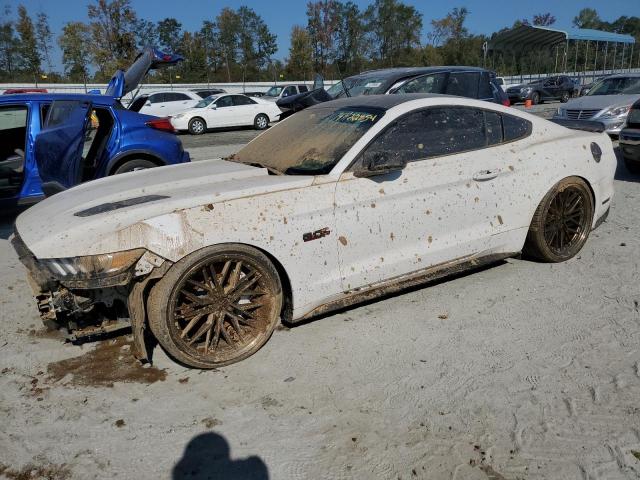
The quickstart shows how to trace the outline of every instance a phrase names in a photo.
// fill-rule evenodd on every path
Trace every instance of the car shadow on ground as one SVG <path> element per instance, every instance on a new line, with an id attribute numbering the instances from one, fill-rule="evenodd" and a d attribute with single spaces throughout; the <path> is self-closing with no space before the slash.
<path id="1" fill-rule="evenodd" d="M 251 456 L 245 459 L 231 460 L 230 455 L 230 447 L 224 436 L 213 432 L 207 432 L 193 437 L 186 446 L 182 457 L 175 465 L 172 472 L 172 480 L 184 480 L 188 479 L 195 480 L 214 479 L 237 480 L 269 480 L 269 474 L 267 466 L 259 456 Z"/>
<path id="2" fill-rule="evenodd" d="M 8 239 L 12 234 L 14 230 L 14 225 L 16 217 L 19 213 L 14 212 L 10 213 L 4 213 L 4 212 L 0 214 L 0 239 Z"/>

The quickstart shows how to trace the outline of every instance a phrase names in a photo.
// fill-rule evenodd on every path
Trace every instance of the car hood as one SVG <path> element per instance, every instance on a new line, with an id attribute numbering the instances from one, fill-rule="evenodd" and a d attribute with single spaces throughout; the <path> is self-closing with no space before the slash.
<path id="1" fill-rule="evenodd" d="M 269 175 L 268 170 L 222 160 L 208 160 L 199 162 L 157 168 L 114 176 L 88 182 L 50 197 L 21 214 L 16 221 L 16 230 L 29 249 L 39 258 L 59 258 L 107 253 L 148 246 L 144 243 L 144 235 L 133 235 L 131 230 L 150 228 L 150 224 L 161 221 L 163 215 L 178 214 L 184 210 L 194 208 L 212 208 L 213 204 L 276 191 L 299 188 L 311 185 L 314 177 L 304 176 Z"/>
<path id="2" fill-rule="evenodd" d="M 634 94 L 632 95 L 603 95 L 585 96 L 569 100 L 563 107 L 565 109 L 588 110 L 601 110 L 605 108 L 622 106 L 632 104 L 640 98 L 639 94 Z"/>

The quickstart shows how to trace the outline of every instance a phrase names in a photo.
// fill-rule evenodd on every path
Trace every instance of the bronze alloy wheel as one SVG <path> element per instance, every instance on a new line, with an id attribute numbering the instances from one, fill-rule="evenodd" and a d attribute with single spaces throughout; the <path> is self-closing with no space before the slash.
<path id="1" fill-rule="evenodd" d="M 197 251 L 196 258 L 182 264 L 178 262 L 154 288 L 150 298 L 150 325 L 159 342 L 172 356 L 188 365 L 200 368 L 213 368 L 236 362 L 249 356 L 259 349 L 270 337 L 278 321 L 282 303 L 281 286 L 275 269 L 264 255 L 240 244 L 236 250 L 222 251 L 217 247 L 210 247 L 213 253 L 203 255 Z"/>
<path id="2" fill-rule="evenodd" d="M 575 244 L 583 242 L 588 233 L 590 218 L 587 218 L 587 201 L 582 190 L 574 186 L 570 186 L 555 194 L 546 212 L 544 220 L 544 237 L 548 247 L 559 256 L 565 255 Z"/>
<path id="3" fill-rule="evenodd" d="M 536 210 L 530 228 L 525 246 L 524 252 L 543 261 L 552 262 L 561 262 L 569 259 L 578 253 L 585 244 L 591 230 L 594 212 L 593 201 L 591 192 L 584 180 L 576 177 L 569 177 L 556 184 L 546 195 Z"/>

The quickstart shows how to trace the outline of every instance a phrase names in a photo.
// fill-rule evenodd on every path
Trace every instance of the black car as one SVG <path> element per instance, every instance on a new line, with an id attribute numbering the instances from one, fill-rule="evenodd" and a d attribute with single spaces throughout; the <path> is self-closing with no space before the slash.
<path id="1" fill-rule="evenodd" d="M 459 66 L 443 66 L 441 67 L 414 67 L 382 69 L 367 71 L 340 81 L 325 91 L 321 83 L 317 78 L 312 91 L 278 100 L 277 104 L 284 112 L 280 119 L 314 104 L 341 98 L 365 95 L 416 93 L 430 93 L 454 95 L 489 101 L 509 106 L 509 100 L 496 79 L 495 73 L 481 68 Z"/>
<path id="2" fill-rule="evenodd" d="M 632 105 L 627 118 L 627 122 L 625 126 L 621 131 L 619 135 L 619 142 L 626 167 L 632 173 L 640 173 L 640 100 Z"/>
<path id="3" fill-rule="evenodd" d="M 553 76 L 542 79 L 526 84 L 509 87 L 506 92 L 512 104 L 529 100 L 535 105 L 546 100 L 559 100 L 565 103 L 573 96 L 575 85 L 571 78 L 565 75 Z"/>

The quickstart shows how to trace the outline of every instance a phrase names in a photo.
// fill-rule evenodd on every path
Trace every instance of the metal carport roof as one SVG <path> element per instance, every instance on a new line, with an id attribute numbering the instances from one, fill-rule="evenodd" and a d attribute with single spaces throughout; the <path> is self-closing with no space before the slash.
<path id="1" fill-rule="evenodd" d="M 506 50 L 525 47 L 552 46 L 568 41 L 582 41 L 607 42 L 630 44 L 634 44 L 635 40 L 633 36 L 590 29 L 572 29 L 567 31 L 545 27 L 523 25 L 498 33 L 489 41 L 489 50 Z"/>

